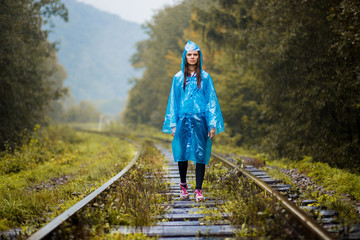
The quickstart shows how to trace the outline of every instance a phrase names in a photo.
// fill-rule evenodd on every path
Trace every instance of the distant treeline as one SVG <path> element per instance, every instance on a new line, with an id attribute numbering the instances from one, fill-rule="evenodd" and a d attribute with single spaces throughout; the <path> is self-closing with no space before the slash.
<path id="1" fill-rule="evenodd" d="M 286 157 L 299 160 L 304 156 L 312 156 L 315 160 L 329 163 L 334 166 L 359 169 L 360 163 L 360 2 L 348 0 L 315 0 L 301 1 L 285 0 L 281 1 L 245 0 L 186 0 L 177 5 L 163 9 L 146 25 L 149 39 L 138 43 L 137 52 L 132 58 L 133 66 L 146 68 L 142 78 L 135 80 L 136 84 L 131 90 L 127 107 L 124 115 L 125 121 L 133 123 L 146 123 L 161 128 L 173 75 L 180 70 L 180 59 L 183 47 L 188 39 L 195 40 L 203 50 L 205 68 L 213 77 L 227 127 L 226 133 L 239 145 L 247 146 L 265 151 L 276 157 Z"/>
<path id="2" fill-rule="evenodd" d="M 53 45 L 47 41 L 47 31 L 42 29 L 44 23 L 49 23 L 51 16 L 59 16 L 66 20 L 67 18 L 67 11 L 62 3 L 58 0 L 2 0 L 0 3 L 0 117 L 0 149 L 4 149 L 5 143 L 9 146 L 19 143 L 24 139 L 23 133 L 26 128 L 30 133 L 35 125 L 43 122 L 45 118 L 49 113 L 51 106 L 56 107 L 55 100 L 62 96 L 66 91 L 63 86 L 63 81 L 66 77 L 66 73 L 62 66 L 58 64 L 55 49 Z"/>

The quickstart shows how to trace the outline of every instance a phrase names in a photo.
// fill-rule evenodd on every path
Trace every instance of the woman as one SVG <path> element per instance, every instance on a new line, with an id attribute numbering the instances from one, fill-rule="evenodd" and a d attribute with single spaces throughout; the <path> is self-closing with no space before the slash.
<path id="1" fill-rule="evenodd" d="M 222 115 L 212 79 L 208 73 L 202 69 L 202 54 L 200 48 L 193 42 L 189 40 L 184 49 L 182 57 L 181 70 L 175 75 L 173 79 L 163 126 L 163 132 L 173 135 L 172 148 L 175 162 L 178 162 L 179 172 L 181 181 L 180 186 L 180 198 L 189 198 L 187 188 L 186 177 L 188 164 L 188 160 L 193 161 L 196 165 L 196 185 L 194 193 L 195 201 L 203 201 L 202 188 L 205 172 L 205 167 L 208 163 L 210 158 L 212 144 L 212 140 L 215 135 L 225 130 Z"/>

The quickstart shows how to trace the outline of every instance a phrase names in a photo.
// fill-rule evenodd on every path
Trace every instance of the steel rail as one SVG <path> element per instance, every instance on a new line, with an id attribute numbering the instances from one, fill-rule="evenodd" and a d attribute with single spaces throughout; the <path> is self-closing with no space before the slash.
<path id="1" fill-rule="evenodd" d="M 290 201 L 285 198 L 267 184 L 255 176 L 251 174 L 236 164 L 230 161 L 217 153 L 212 152 L 211 155 L 216 158 L 222 161 L 228 165 L 236 169 L 245 176 L 252 180 L 254 183 L 265 191 L 269 192 L 272 196 L 279 200 L 283 207 L 286 209 L 301 222 L 303 223 L 305 227 L 315 234 L 317 238 L 325 240 L 333 240 L 334 238 L 314 220 L 308 216 L 301 210 L 297 207 Z M 159 138 L 160 137 L 151 137 L 166 142 L 171 142 L 171 140 Z"/>
<path id="2" fill-rule="evenodd" d="M 30 236 L 27 240 L 38 240 L 43 238 L 47 236 L 51 232 L 75 213 L 91 201 L 107 188 L 111 185 L 127 172 L 135 163 L 139 157 L 141 153 L 141 149 L 140 145 L 132 140 L 125 137 L 121 137 L 124 139 L 136 145 L 138 150 L 137 153 L 129 164 L 121 171 L 107 182 L 87 196 L 78 202 L 73 206 L 55 218 L 49 223 Z"/>
<path id="3" fill-rule="evenodd" d="M 265 183 L 258 178 L 252 175 L 245 170 L 240 167 L 227 159 L 216 153 L 212 153 L 211 155 L 227 164 L 232 167 L 236 168 L 238 170 L 244 175 L 252 180 L 257 185 L 265 191 L 269 192 L 273 196 L 278 199 L 283 206 L 292 214 L 299 220 L 312 232 L 320 239 L 327 240 L 333 240 L 334 238 L 324 229 L 320 225 L 298 208 L 291 202 L 278 193 L 277 191 L 272 189 L 269 185 Z"/>

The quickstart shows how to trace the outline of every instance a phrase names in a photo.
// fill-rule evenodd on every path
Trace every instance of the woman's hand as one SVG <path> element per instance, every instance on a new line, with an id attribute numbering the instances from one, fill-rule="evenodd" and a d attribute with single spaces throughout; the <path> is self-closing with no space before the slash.
<path id="1" fill-rule="evenodd" d="M 174 136 L 176 131 L 176 127 L 174 127 L 173 129 L 172 127 L 171 134 L 174 138 Z"/>
<path id="2" fill-rule="evenodd" d="M 215 135 L 215 128 L 212 128 L 208 134 L 208 138 L 209 136 L 211 141 Z"/>

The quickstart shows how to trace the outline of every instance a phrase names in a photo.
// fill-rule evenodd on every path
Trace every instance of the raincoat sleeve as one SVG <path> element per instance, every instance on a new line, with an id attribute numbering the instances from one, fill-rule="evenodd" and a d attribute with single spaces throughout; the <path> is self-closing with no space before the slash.
<path id="1" fill-rule="evenodd" d="M 206 109 L 206 118 L 209 131 L 210 130 L 214 128 L 215 128 L 215 133 L 217 134 L 222 132 L 225 131 L 224 123 L 222 114 L 218 100 L 213 81 L 210 75 L 207 75 L 207 87 L 206 98 L 207 102 Z"/>
<path id="2" fill-rule="evenodd" d="M 176 86 L 177 79 L 176 74 L 173 79 L 171 88 L 168 101 L 167 109 L 165 115 L 162 132 L 171 134 L 172 131 L 176 126 L 178 118 L 179 110 L 179 100 L 180 102 L 178 90 Z"/>

